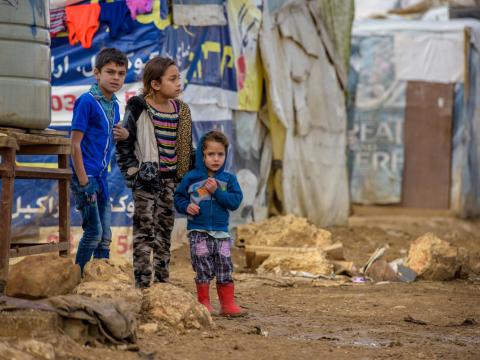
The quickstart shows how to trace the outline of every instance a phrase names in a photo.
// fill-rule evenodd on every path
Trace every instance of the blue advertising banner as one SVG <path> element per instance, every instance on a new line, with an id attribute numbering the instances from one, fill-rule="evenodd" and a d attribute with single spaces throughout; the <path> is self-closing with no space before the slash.
<path id="1" fill-rule="evenodd" d="M 83 48 L 79 45 L 71 46 L 67 37 L 52 38 L 51 52 L 52 86 L 71 86 L 91 84 L 96 54 L 104 47 L 116 47 L 127 55 L 129 62 L 126 83 L 132 83 L 141 81 L 141 74 L 145 64 L 150 58 L 159 55 L 171 57 L 175 60 L 181 72 L 186 72 L 195 58 L 197 59 L 191 79 L 188 79 L 191 84 L 214 87 L 233 91 L 237 90 L 235 70 L 233 63 L 233 51 L 231 46 L 228 26 L 188 27 L 181 27 L 169 25 L 160 30 L 155 23 L 143 24 L 136 22 L 133 31 L 116 39 L 111 38 L 105 26 L 100 28 L 93 39 L 92 47 L 87 49 Z"/>
<path id="2" fill-rule="evenodd" d="M 156 55 L 169 56 L 175 60 L 184 78 L 188 84 L 187 88 L 199 103 L 214 104 L 210 101 L 205 101 L 205 93 L 214 98 L 221 93 L 236 94 L 237 90 L 236 73 L 228 26 L 182 27 L 172 25 L 171 17 L 164 1 L 155 0 L 152 13 L 138 16 L 131 31 L 113 39 L 110 35 L 108 27 L 103 23 L 94 36 L 91 48 L 83 48 L 78 44 L 71 46 L 66 35 L 51 38 L 52 129 L 69 131 L 74 101 L 94 83 L 93 72 L 96 53 L 104 47 L 116 47 L 125 53 L 129 61 L 125 85 L 118 95 L 122 110 L 129 97 L 135 95 L 141 87 L 141 74 L 147 61 Z M 15 184 L 13 218 L 13 237 L 18 241 L 37 239 L 41 241 L 57 241 L 49 235 L 58 227 L 58 189 L 55 181 L 43 180 L 32 181 L 18 180 Z M 133 213 L 133 203 L 130 189 L 126 188 L 123 179 L 112 155 L 109 177 L 109 185 L 112 204 L 112 227 L 119 229 L 130 229 Z M 222 129 L 233 142 L 233 129 L 231 117 L 219 120 L 217 116 L 209 116 L 209 111 L 204 111 L 199 119 L 194 119 L 194 144 L 204 132 L 214 128 Z M 19 156 L 16 161 L 24 165 L 57 167 L 57 159 L 53 156 Z M 119 232 L 114 230 L 114 244 L 118 244 L 122 249 L 122 254 L 128 254 L 127 233 L 123 230 Z M 79 212 L 75 208 L 72 197 L 71 202 L 71 228 L 77 230 L 81 223 Z M 233 170 L 233 150 L 228 157 L 228 169 Z M 200 86 L 207 91 L 196 95 Z M 46 240 L 45 237 L 42 229 L 48 229 Z M 77 233 L 74 241 L 79 241 Z"/>

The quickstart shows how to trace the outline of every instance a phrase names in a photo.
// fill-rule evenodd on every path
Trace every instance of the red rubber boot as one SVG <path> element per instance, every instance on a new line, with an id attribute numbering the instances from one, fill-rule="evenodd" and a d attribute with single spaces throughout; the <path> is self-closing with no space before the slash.
<path id="1" fill-rule="evenodd" d="M 198 283 L 196 284 L 197 290 L 197 298 L 199 302 L 205 306 L 210 313 L 214 312 L 210 303 L 209 288 L 209 283 Z"/>
<path id="2" fill-rule="evenodd" d="M 235 304 L 234 297 L 234 283 L 216 283 L 217 291 L 221 307 L 220 315 L 228 317 L 238 317 L 247 315 L 247 311 L 244 310 Z"/>

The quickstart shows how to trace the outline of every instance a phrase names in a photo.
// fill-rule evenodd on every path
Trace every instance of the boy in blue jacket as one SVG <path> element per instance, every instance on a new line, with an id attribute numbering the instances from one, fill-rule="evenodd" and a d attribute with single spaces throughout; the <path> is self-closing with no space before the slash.
<path id="1" fill-rule="evenodd" d="M 104 48 L 96 56 L 94 72 L 97 83 L 91 86 L 90 90 L 82 95 L 75 101 L 71 129 L 71 165 L 73 172 L 71 188 L 77 208 L 80 212 L 82 219 L 83 235 L 79 243 L 75 261 L 80 267 L 83 273 L 84 266 L 91 258 L 102 259 L 110 257 L 110 246 L 112 233 L 110 228 L 111 216 L 111 208 L 107 178 L 109 164 L 114 141 L 122 141 L 128 138 L 129 134 L 127 130 L 121 127 L 119 123 L 120 117 L 119 105 L 115 93 L 123 86 L 127 71 L 128 60 L 125 54 L 114 48 Z"/>
<path id="2" fill-rule="evenodd" d="M 234 287 L 232 275 L 233 267 L 230 251 L 231 245 L 231 239 L 228 228 L 229 220 L 229 212 L 237 209 L 240 205 L 243 195 L 235 175 L 224 171 L 225 162 L 228 146 L 228 140 L 224 134 L 218 131 L 210 131 L 202 137 L 197 147 L 195 169 L 187 173 L 177 188 L 174 198 L 175 206 L 178 212 L 187 215 L 187 228 L 190 245 L 191 259 L 193 268 L 196 274 L 195 280 L 198 300 L 212 313 L 209 292 L 209 283 L 216 276 L 216 286 L 221 308 L 220 315 L 227 316 L 241 316 L 247 314 L 234 302 Z"/>

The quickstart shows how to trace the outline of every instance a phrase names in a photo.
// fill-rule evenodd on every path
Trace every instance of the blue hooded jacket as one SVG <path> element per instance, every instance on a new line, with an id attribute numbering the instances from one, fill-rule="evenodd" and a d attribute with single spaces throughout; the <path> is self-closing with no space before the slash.
<path id="1" fill-rule="evenodd" d="M 228 232 L 229 218 L 229 212 L 237 209 L 240 205 L 243 197 L 242 192 L 235 175 L 224 171 L 225 164 L 217 171 L 213 177 L 217 183 L 217 189 L 212 195 L 203 187 L 208 177 L 208 171 L 204 163 L 203 156 L 203 146 L 204 138 L 202 137 L 196 149 L 196 157 L 195 168 L 186 174 L 177 188 L 174 197 L 175 208 L 179 213 L 186 214 L 188 219 L 187 230 L 223 231 Z M 199 214 L 195 216 L 188 215 L 186 211 L 189 203 L 196 203 L 200 208 Z"/>

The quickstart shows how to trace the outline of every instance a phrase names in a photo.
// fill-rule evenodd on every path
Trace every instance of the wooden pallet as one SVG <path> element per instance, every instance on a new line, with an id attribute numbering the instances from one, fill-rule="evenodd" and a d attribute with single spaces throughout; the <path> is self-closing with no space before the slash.
<path id="1" fill-rule="evenodd" d="M 8 276 L 9 258 L 54 251 L 58 251 L 62 255 L 67 255 L 69 251 L 70 225 L 70 208 L 69 185 L 72 174 L 68 164 L 68 156 L 70 152 L 70 139 L 65 136 L 69 133 L 50 130 L 29 130 L 10 128 L 0 128 L 0 153 L 1 157 L 0 172 L 2 183 L 1 199 L 0 234 L 0 296 L 4 293 Z M 58 190 L 59 196 L 59 244 L 51 245 L 40 244 L 11 249 L 11 226 L 13 206 L 14 183 L 16 179 L 49 179 L 58 180 L 59 184 Z M 16 161 L 16 155 L 58 155 L 58 168 L 50 168 L 23 166 L 17 166 Z"/>

